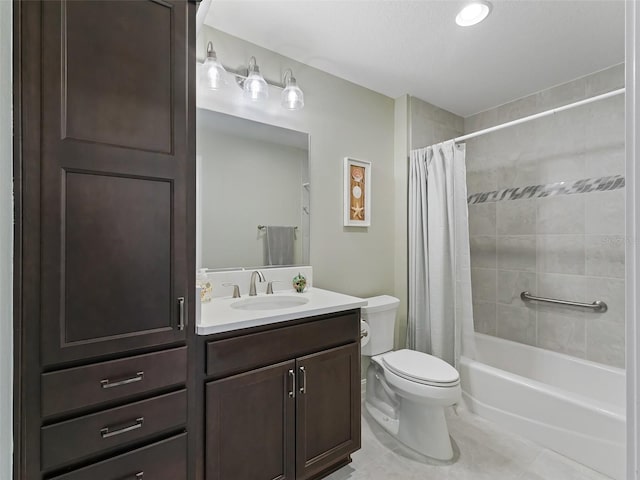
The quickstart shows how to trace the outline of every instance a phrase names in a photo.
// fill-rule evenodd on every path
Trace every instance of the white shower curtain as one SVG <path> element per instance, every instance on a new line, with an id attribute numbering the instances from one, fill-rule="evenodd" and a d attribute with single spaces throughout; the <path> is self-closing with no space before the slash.
<path id="1" fill-rule="evenodd" d="M 455 366 L 463 350 L 466 356 L 475 357 L 473 337 L 473 313 L 472 309 L 465 157 L 465 145 L 450 141 L 411 151 L 409 174 L 409 304 L 407 338 L 408 348 L 435 355 Z"/>

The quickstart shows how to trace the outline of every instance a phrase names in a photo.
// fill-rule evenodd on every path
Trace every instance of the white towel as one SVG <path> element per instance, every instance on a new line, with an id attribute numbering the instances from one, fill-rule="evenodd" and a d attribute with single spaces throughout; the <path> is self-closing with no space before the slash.
<path id="1" fill-rule="evenodd" d="M 265 226 L 266 231 L 264 255 L 265 265 L 294 265 L 294 251 L 295 227 L 291 226 Z"/>

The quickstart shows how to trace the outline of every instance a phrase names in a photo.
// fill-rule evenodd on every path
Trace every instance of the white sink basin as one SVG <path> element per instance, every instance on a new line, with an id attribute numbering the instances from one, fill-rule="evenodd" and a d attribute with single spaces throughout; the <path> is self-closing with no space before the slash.
<path id="1" fill-rule="evenodd" d="M 290 308 L 303 305 L 309 302 L 308 298 L 296 296 L 273 296 L 255 297 L 237 301 L 230 305 L 231 308 L 242 310 L 273 310 Z"/>

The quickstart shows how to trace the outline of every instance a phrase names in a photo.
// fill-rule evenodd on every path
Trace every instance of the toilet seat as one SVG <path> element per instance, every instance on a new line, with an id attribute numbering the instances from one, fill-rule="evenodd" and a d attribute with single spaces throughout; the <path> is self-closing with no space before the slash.
<path id="1" fill-rule="evenodd" d="M 406 349 L 394 351 L 381 355 L 381 360 L 384 366 L 393 373 L 409 381 L 425 385 L 444 388 L 457 386 L 460 382 L 459 374 L 457 370 L 440 358 L 424 353 Z"/>

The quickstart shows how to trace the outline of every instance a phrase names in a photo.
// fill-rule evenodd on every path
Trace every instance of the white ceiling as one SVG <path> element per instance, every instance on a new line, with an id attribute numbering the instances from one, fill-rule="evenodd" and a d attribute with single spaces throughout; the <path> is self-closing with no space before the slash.
<path id="1" fill-rule="evenodd" d="M 465 0 L 213 0 L 205 24 L 393 98 L 407 93 L 465 117 L 624 61 L 624 0 L 493 0 L 493 12 L 485 21 L 475 26 L 462 28 L 455 24 L 454 17 Z"/>

